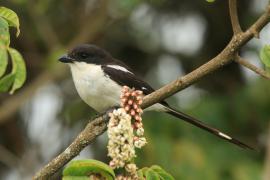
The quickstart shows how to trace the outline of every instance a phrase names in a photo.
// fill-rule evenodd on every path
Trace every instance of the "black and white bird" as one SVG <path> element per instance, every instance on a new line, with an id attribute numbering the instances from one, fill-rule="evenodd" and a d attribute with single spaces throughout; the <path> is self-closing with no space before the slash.
<path id="1" fill-rule="evenodd" d="M 113 107 L 120 105 L 120 96 L 123 85 L 143 91 L 144 95 L 151 94 L 154 90 L 149 84 L 137 77 L 129 67 L 122 62 L 114 58 L 106 51 L 94 45 L 84 44 L 83 45 L 79 45 L 74 48 L 67 54 L 62 56 L 59 61 L 69 64 L 75 86 L 79 95 L 83 101 L 98 112 L 103 112 Z M 173 108 L 166 102 L 164 101 L 153 105 L 144 110 L 152 110 L 165 112 L 194 125 L 211 133 L 222 139 L 226 140 L 243 148 L 253 149 L 252 147 L 214 128 L 209 126 L 202 122 L 192 117 Z"/>

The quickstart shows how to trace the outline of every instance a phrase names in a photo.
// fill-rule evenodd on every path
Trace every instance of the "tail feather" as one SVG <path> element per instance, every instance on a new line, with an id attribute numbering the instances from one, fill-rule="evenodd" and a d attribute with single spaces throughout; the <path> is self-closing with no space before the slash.
<path id="1" fill-rule="evenodd" d="M 194 125 L 211 133 L 215 135 L 220 138 L 225 140 L 236 145 L 246 149 L 250 149 L 254 150 L 254 148 L 232 137 L 220 131 L 219 130 L 209 126 L 198 120 L 186 114 L 176 110 L 170 107 L 166 107 L 166 111 L 167 113 L 172 115 L 189 123 Z"/>

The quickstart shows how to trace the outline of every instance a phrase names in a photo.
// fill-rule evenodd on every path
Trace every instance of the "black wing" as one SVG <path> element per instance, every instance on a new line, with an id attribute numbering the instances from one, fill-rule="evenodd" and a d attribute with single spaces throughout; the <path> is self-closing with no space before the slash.
<path id="1" fill-rule="evenodd" d="M 111 79 L 116 82 L 120 85 L 123 86 L 125 85 L 131 88 L 135 88 L 137 90 L 141 90 L 146 95 L 152 93 L 154 90 L 149 84 L 135 76 L 131 71 L 125 68 L 128 71 L 125 71 L 110 67 L 107 65 L 103 65 L 102 68 L 106 75 L 110 77 L 110 79 Z M 121 67 L 123 67 L 122 65 Z"/>

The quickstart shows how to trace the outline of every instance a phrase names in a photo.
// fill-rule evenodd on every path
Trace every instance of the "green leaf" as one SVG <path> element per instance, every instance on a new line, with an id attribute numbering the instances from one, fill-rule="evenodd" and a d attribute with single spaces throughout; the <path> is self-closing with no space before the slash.
<path id="1" fill-rule="evenodd" d="M 144 179 L 144 174 L 142 170 L 138 170 L 140 171 L 137 171 L 137 173 L 139 180 Z"/>
<path id="2" fill-rule="evenodd" d="M 146 180 L 160 180 L 160 178 L 158 174 L 159 173 L 157 173 L 154 171 L 150 169 L 149 169 L 145 172 L 145 176 Z"/>
<path id="3" fill-rule="evenodd" d="M 94 174 L 98 174 L 105 178 L 107 179 L 105 180 L 112 180 L 116 177 L 115 176 L 114 172 L 111 167 L 104 163 L 96 160 L 85 159 L 87 160 L 77 160 L 73 161 L 64 169 L 63 174 L 64 178 L 70 178 L 74 176 L 81 177 L 88 177 L 89 179 L 89 175 Z"/>
<path id="4" fill-rule="evenodd" d="M 10 37 L 8 23 L 4 18 L 0 17 L 0 40 L 1 46 L 4 45 L 6 47 L 8 47 L 10 43 Z"/>
<path id="5" fill-rule="evenodd" d="M 1 79 L 0 80 L 0 92 L 6 92 L 11 88 L 12 84 L 13 83 L 15 78 L 15 74 L 14 74 L 10 73 L 12 74 L 7 75 Z"/>
<path id="6" fill-rule="evenodd" d="M 61 179 L 64 180 L 90 180 L 92 179 L 87 176 L 81 177 L 83 176 L 65 176 Z"/>
<path id="7" fill-rule="evenodd" d="M 265 66 L 269 68 L 270 66 L 270 45 L 266 45 L 261 49 L 260 54 L 260 58 L 262 62 Z"/>
<path id="8" fill-rule="evenodd" d="M 11 94 L 15 92 L 14 91 L 21 87 L 24 83 L 26 79 L 26 69 L 25 64 L 23 58 L 19 52 L 16 49 L 10 48 L 8 50 L 11 57 L 12 63 L 12 73 L 15 74 L 15 79 L 11 90 L 10 91 Z"/>
<path id="9" fill-rule="evenodd" d="M 169 180 L 174 180 L 173 176 L 172 176 L 159 166 L 155 165 L 151 166 L 151 169 L 157 173 L 158 173 L 158 175 L 162 178 L 160 179 Z"/>
<path id="10" fill-rule="evenodd" d="M 210 3 L 216 2 L 215 1 L 215 0 L 205 0 Z"/>
<path id="11" fill-rule="evenodd" d="M 8 62 L 8 57 L 6 49 L 4 45 L 0 42 L 0 78 L 2 77 L 6 70 L 6 69 Z"/>
<path id="12" fill-rule="evenodd" d="M 19 36 L 20 32 L 20 27 L 19 29 L 20 24 L 19 23 L 19 19 L 16 13 L 10 9 L 9 9 L 5 7 L 0 7 L 0 17 L 2 17 L 8 21 L 9 26 L 12 26 L 16 28 L 17 30 L 16 36 Z"/>
<path id="13" fill-rule="evenodd" d="M 145 178 L 147 179 L 154 180 L 158 179 L 159 180 L 176 180 L 173 177 L 159 166 L 155 165 L 151 166 L 150 168 L 146 167 L 139 170 L 138 171 L 137 173 L 140 180 L 141 179 Z"/>

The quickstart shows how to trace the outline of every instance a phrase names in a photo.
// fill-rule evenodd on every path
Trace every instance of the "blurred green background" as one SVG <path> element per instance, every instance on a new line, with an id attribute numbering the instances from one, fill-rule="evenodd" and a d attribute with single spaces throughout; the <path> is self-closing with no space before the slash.
<path id="1" fill-rule="evenodd" d="M 57 58 L 75 45 L 81 43 L 93 43 L 106 49 L 115 57 L 125 62 L 154 87 L 158 88 L 187 73 L 209 60 L 221 51 L 229 41 L 232 35 L 228 9 L 228 2 L 223 0 L 216 0 L 213 4 L 203 0 L 83 0 L 79 1 L 63 0 L 2 0 L 1 5 L 12 9 L 19 15 L 21 26 L 21 35 L 15 39 L 15 29 L 12 33 L 11 45 L 22 53 L 26 61 L 28 77 L 26 85 L 14 95 L 0 94 L 0 179 L 12 180 L 17 179 L 30 179 L 36 171 L 60 152 L 63 151 L 95 113 L 81 101 L 75 90 L 69 70 L 66 66 L 57 62 Z M 154 164 L 160 165 L 169 172 L 178 180 L 182 179 L 187 180 L 243 180 L 270 179 L 270 159 L 267 160 L 268 142 L 270 138 L 268 134 L 270 115 L 270 82 L 234 63 L 233 63 L 205 77 L 197 83 L 168 99 L 171 104 L 185 112 L 206 122 L 228 133 L 257 148 L 257 151 L 244 150 L 217 138 L 201 130 L 165 114 L 155 112 L 147 113 L 143 117 L 148 145 L 137 152 L 138 156 L 136 160 L 139 167 L 150 166 Z M 268 2 L 267 0 L 239 0 L 239 17 L 243 30 L 250 26 L 264 10 Z M 257 54 L 263 45 L 270 43 L 270 25 L 263 29 L 260 39 L 254 39 L 241 49 L 240 54 L 258 67 L 262 67 Z M 106 147 L 107 139 L 106 132 L 76 158 L 92 158 L 108 162 Z M 52 178 L 59 179 L 61 171 Z"/>

